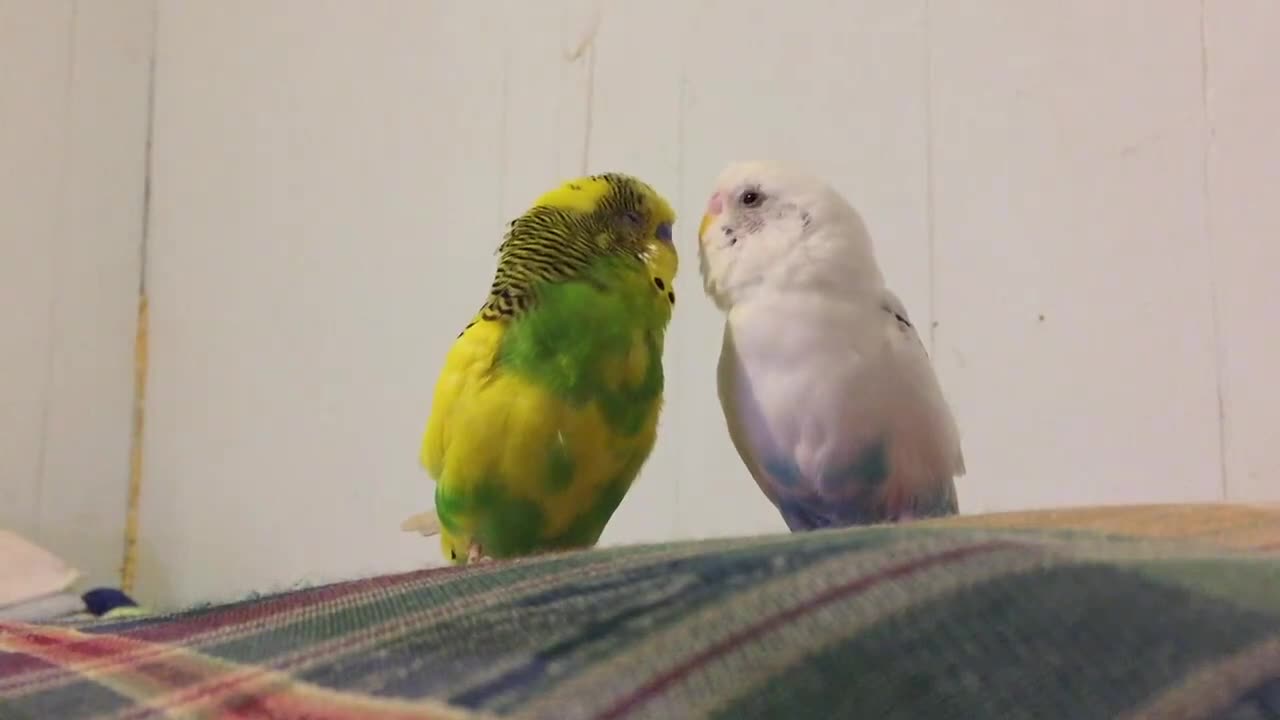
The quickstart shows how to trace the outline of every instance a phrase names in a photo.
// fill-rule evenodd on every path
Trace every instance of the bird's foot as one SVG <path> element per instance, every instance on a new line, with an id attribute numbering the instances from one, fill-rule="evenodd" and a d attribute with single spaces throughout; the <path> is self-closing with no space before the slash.
<path id="1" fill-rule="evenodd" d="M 477 543 L 473 543 L 469 546 L 468 555 L 468 564 L 471 564 L 481 562 L 491 562 L 493 558 L 484 555 L 483 548 Z"/>

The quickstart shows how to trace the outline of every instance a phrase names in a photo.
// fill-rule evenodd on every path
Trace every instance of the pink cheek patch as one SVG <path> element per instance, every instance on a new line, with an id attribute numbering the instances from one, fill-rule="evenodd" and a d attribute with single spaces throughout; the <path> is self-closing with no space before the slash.
<path id="1" fill-rule="evenodd" d="M 717 192 L 710 197 L 707 208 L 707 214 L 712 215 L 719 215 L 723 210 L 723 203 L 721 194 Z"/>

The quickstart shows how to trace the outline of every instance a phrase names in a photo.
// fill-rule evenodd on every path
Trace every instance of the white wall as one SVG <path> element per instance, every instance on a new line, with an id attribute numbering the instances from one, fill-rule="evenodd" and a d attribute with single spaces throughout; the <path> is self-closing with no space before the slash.
<path id="1" fill-rule="evenodd" d="M 66 558 L 94 584 L 118 584 L 128 475 L 133 345 L 142 235 L 148 76 L 151 53 L 151 3 L 129 0 L 104 3 L 57 0 L 0 0 L 0 349 L 0 526 L 12 527 Z"/>
<path id="2" fill-rule="evenodd" d="M 144 597 L 162 604 L 233 598 L 247 592 L 439 562 L 436 544 L 398 532 L 401 518 L 430 504 L 433 488 L 415 458 L 444 351 L 483 297 L 504 223 L 549 185 L 584 171 L 623 170 L 643 176 L 671 198 L 681 215 L 677 241 L 686 252 L 666 360 L 669 396 L 657 449 L 605 535 L 609 543 L 783 530 L 783 525 L 746 476 L 724 433 L 713 384 L 721 318 L 701 294 L 691 236 L 715 173 L 730 160 L 769 156 L 801 162 L 830 177 L 864 210 L 887 275 L 922 328 L 962 424 L 970 473 L 959 485 L 965 513 L 1058 505 L 1211 500 L 1280 500 L 1274 407 L 1280 395 L 1266 373 L 1280 362 L 1276 234 L 1280 220 L 1280 97 L 1266 91 L 1280 72 L 1280 5 L 1272 0 L 992 0 L 968 4 L 902 0 L 767 2 L 762 0 L 482 2 L 193 0 L 158 4 L 149 263 L 152 345 L 140 577 Z M 12 319 L 36 338 L 22 347 L 49 345 L 47 325 Z M 22 292 L 46 299 L 71 293 L 43 285 Z M 15 449 L 32 448 L 36 435 L 8 437 Z"/>
<path id="3" fill-rule="evenodd" d="M 959 3 L 940 3 L 931 17 L 935 258 L 936 360 L 959 408 L 973 475 L 966 486 L 970 509 L 1157 500 L 1208 500 L 1222 497 L 1212 265 L 1206 226 L 1206 138 L 1199 0 L 1053 2 L 1005 0 L 962 11 Z"/>

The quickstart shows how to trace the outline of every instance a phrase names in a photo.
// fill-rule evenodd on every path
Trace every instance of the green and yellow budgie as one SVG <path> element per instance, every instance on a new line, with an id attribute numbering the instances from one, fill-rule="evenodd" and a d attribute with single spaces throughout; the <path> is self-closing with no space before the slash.
<path id="1" fill-rule="evenodd" d="M 510 558 L 544 551 L 594 546 L 654 446 L 663 393 L 662 346 L 675 301 L 673 282 L 679 263 L 671 238 L 675 215 L 667 201 L 644 182 L 624 174 L 608 173 L 571 180 L 538 198 L 533 207 L 511 223 L 500 249 L 497 271 L 486 302 L 451 347 L 437 382 L 420 461 L 436 482 L 435 511 L 408 518 L 402 529 L 440 535 L 444 556 L 457 565 L 488 558 Z"/>

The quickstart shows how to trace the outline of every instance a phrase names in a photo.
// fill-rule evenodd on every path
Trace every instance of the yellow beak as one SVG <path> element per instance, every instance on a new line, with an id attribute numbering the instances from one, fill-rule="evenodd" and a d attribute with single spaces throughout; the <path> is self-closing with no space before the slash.
<path id="1" fill-rule="evenodd" d="M 711 224 L 716 216 L 709 214 L 704 214 L 701 221 L 698 232 L 698 238 L 701 242 L 706 230 Z"/>

